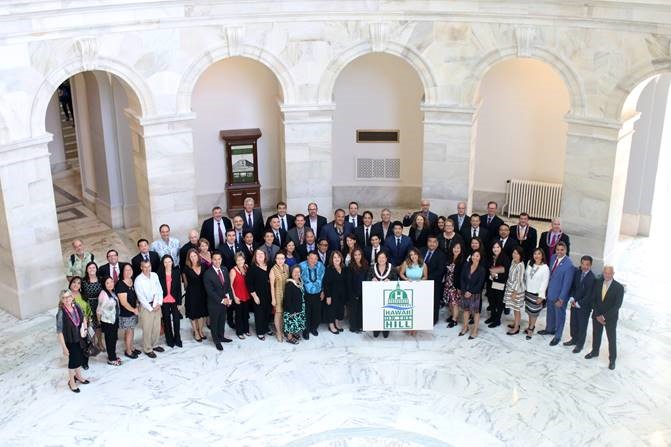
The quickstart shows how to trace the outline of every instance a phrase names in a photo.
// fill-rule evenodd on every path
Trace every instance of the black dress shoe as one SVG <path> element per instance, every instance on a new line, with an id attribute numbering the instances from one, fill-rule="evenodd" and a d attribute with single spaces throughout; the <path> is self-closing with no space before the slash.
<path id="1" fill-rule="evenodd" d="M 456 326 L 458 323 L 455 321 L 450 321 L 447 326 L 448 328 L 452 328 Z"/>
<path id="2" fill-rule="evenodd" d="M 549 344 L 550 346 L 554 346 L 558 344 L 560 340 L 553 338 Z"/>
<path id="3" fill-rule="evenodd" d="M 388 338 L 390 334 L 390 332 L 388 331 L 384 331 L 382 332 L 383 334 L 383 338 Z"/>
<path id="4" fill-rule="evenodd" d="M 170 343 L 166 343 L 170 348 L 174 348 L 175 344 L 176 343 L 172 342 Z"/>
<path id="5" fill-rule="evenodd" d="M 608 365 L 609 370 L 614 370 L 616 365 L 615 362 L 615 360 L 613 360 L 609 362 L 609 367 Z"/>
<path id="6" fill-rule="evenodd" d="M 590 352 L 584 356 L 585 359 L 598 358 L 598 353 Z"/>
<path id="7" fill-rule="evenodd" d="M 375 338 L 379 337 L 380 333 L 380 331 L 373 331 L 373 335 Z"/>
<path id="8" fill-rule="evenodd" d="M 494 321 L 489 324 L 488 325 L 489 328 L 494 328 L 500 326 L 501 323 L 499 322 Z"/>
<path id="9" fill-rule="evenodd" d="M 160 346 L 156 346 L 158 347 L 153 348 L 153 350 L 160 353 L 166 351 Z"/>
<path id="10" fill-rule="evenodd" d="M 493 322 L 493 319 L 494 318 L 491 317 L 487 318 L 484 322 L 485 324 L 489 324 Z"/>
<path id="11" fill-rule="evenodd" d="M 233 340 L 226 337 L 222 337 L 220 342 L 227 343 L 233 342 L 231 341 Z"/>
<path id="12" fill-rule="evenodd" d="M 316 329 L 310 332 L 313 336 L 318 336 L 319 334 L 317 330 Z"/>
<path id="13" fill-rule="evenodd" d="M 569 340 L 565 342 L 563 342 L 563 346 L 572 346 L 576 345 L 576 342 L 571 339 L 572 340 Z"/>
<path id="14" fill-rule="evenodd" d="M 309 340 L 309 333 L 304 333 L 302 337 L 305 340 Z"/>
<path id="15" fill-rule="evenodd" d="M 473 337 L 472 335 L 469 335 L 468 340 L 472 340 L 476 338 L 477 337 Z"/>
<path id="16" fill-rule="evenodd" d="M 157 357 L 155 353 L 152 351 L 144 353 L 149 357 L 152 358 L 152 359 Z"/>
<path id="17" fill-rule="evenodd" d="M 134 359 L 138 358 L 137 357 L 137 356 L 134 352 L 130 354 L 124 352 L 124 355 L 129 358 Z"/>
<path id="18" fill-rule="evenodd" d="M 137 349 L 134 349 L 132 353 L 136 355 L 137 356 L 143 352 Z"/>
<path id="19" fill-rule="evenodd" d="M 222 351 L 223 351 L 223 346 L 219 343 L 215 343 L 215 346 L 217 350 Z"/>
<path id="20" fill-rule="evenodd" d="M 553 335 L 556 333 L 548 331 L 545 329 L 544 329 L 537 332 L 540 335 Z"/>
<path id="21" fill-rule="evenodd" d="M 183 347 L 182 341 L 180 340 L 176 340 L 175 343 L 175 345 L 181 348 Z"/>
<path id="22" fill-rule="evenodd" d="M 572 353 L 576 353 L 575 354 L 579 353 L 582 349 L 581 347 L 575 346 L 573 350 L 572 349 Z"/>

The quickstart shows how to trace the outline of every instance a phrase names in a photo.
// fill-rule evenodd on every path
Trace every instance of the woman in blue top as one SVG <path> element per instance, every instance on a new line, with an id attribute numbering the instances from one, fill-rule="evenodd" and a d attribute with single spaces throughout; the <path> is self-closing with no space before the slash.
<path id="1" fill-rule="evenodd" d="M 485 268 L 481 264 L 481 260 L 482 256 L 480 251 L 475 251 L 471 254 L 470 261 L 466 263 L 461 273 L 461 289 L 462 295 L 461 306 L 463 310 L 463 330 L 459 332 L 459 336 L 465 335 L 469 329 L 469 316 L 471 312 L 475 315 L 473 327 L 469 336 L 469 340 L 473 339 L 477 336 L 480 317 L 480 311 L 481 295 L 486 276 Z"/>
<path id="2" fill-rule="evenodd" d="M 421 254 L 417 249 L 413 247 L 408 252 L 406 259 L 400 266 L 399 276 L 402 280 L 413 281 L 426 280 L 428 276 L 428 267 L 423 261 Z M 416 330 L 412 330 L 408 333 L 413 336 L 416 334 Z"/>

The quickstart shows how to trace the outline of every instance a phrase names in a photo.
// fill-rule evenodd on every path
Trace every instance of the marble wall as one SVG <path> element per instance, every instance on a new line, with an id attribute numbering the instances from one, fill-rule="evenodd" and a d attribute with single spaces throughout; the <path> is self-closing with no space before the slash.
<path id="1" fill-rule="evenodd" d="M 504 60 L 520 56 L 546 62 L 561 76 L 569 93 L 570 106 L 564 180 L 567 191 L 561 212 L 568 233 L 575 235 L 575 251 L 606 259 L 619 231 L 623 196 L 620 175 L 626 175 L 627 139 L 622 130 L 624 101 L 640 82 L 655 74 L 671 71 L 671 7 L 663 2 L 595 2 L 588 4 L 550 0 L 541 3 L 518 0 L 437 2 L 428 0 L 308 1 L 176 1 L 158 4 L 152 1 L 118 2 L 103 1 L 34 3 L 11 0 L 1 5 L 0 41 L 0 151 L 2 162 L 3 221 L 7 227 L 1 256 L 14 262 L 1 268 L 2 306 L 23 317 L 40 308 L 38 296 L 56 296 L 54 286 L 64 273 L 48 266 L 59 265 L 58 235 L 46 144 L 45 113 L 57 84 L 77 73 L 96 69 L 116 75 L 130 92 L 127 114 L 132 117 L 133 162 L 137 181 L 138 210 L 142 229 L 148 235 L 155 234 L 160 223 L 169 222 L 180 237 L 197 222 L 191 96 L 199 76 L 214 62 L 233 56 L 245 56 L 266 65 L 278 79 L 283 99 L 281 107 L 285 145 L 282 195 L 293 209 L 304 209 L 307 202 L 315 199 L 325 211 L 333 206 L 332 173 L 333 160 L 332 135 L 334 110 L 333 89 L 340 72 L 355 58 L 375 51 L 400 56 L 416 71 L 423 87 L 424 136 L 421 194 L 431 199 L 438 212 L 450 212 L 457 201 L 473 199 L 473 171 L 478 105 L 474 103 L 478 85 L 489 69 Z M 46 268 L 34 282 L 30 273 L 36 258 L 44 259 Z"/>

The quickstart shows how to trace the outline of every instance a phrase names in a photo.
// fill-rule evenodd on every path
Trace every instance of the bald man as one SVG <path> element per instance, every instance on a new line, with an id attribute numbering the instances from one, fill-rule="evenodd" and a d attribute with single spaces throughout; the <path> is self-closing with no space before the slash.
<path id="1" fill-rule="evenodd" d="M 192 249 L 198 250 L 197 243 L 199 239 L 199 232 L 194 229 L 189 231 L 188 237 L 188 241 L 180 248 L 179 255 L 179 266 L 181 271 L 183 271 L 186 264 L 186 257 L 189 250 Z"/>
<path id="2" fill-rule="evenodd" d="M 455 231 L 461 234 L 464 228 L 467 230 L 470 225 L 470 217 L 466 213 L 467 206 L 466 202 L 458 202 L 457 209 L 457 213 L 451 215 L 447 217 L 455 223 Z"/>
<path id="3" fill-rule="evenodd" d="M 592 351 L 585 356 L 585 359 L 598 358 L 601 342 L 604 326 L 609 344 L 609 369 L 614 371 L 617 354 L 616 345 L 616 330 L 619 314 L 619 310 L 623 302 L 624 290 L 623 285 L 614 279 L 614 268 L 607 264 L 603 269 L 603 277 L 597 280 L 594 285 L 593 294 L 593 309 L 592 318 L 593 332 Z"/>

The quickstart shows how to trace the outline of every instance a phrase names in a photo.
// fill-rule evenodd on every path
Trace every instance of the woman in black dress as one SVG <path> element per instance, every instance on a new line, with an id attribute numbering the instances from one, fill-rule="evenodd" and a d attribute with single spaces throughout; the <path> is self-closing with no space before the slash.
<path id="1" fill-rule="evenodd" d="M 190 249 L 187 253 L 182 277 L 186 287 L 185 304 L 186 312 L 186 317 L 191 320 L 192 332 L 195 341 L 200 342 L 206 339 L 203 330 L 205 319 L 208 315 L 206 295 L 203 282 L 203 274 L 206 269 L 202 267 L 199 254 L 195 249 Z"/>
<path id="2" fill-rule="evenodd" d="M 491 247 L 491 259 L 488 266 L 487 296 L 491 309 L 490 317 L 485 322 L 490 329 L 501 325 L 501 317 L 504 307 L 503 298 L 510 265 L 510 260 L 504 252 L 499 242 L 495 241 Z"/>
<path id="3" fill-rule="evenodd" d="M 329 329 L 332 334 L 338 334 L 343 331 L 342 324 L 344 317 L 344 306 L 348 296 L 349 280 L 347 276 L 347 268 L 345 267 L 343 257 L 340 251 L 336 250 L 331 253 L 329 264 L 326 270 L 323 282 L 323 287 L 326 304 L 326 314 L 329 325 Z"/>
<path id="4" fill-rule="evenodd" d="M 124 264 L 121 274 L 121 278 L 117 283 L 115 288 L 120 304 L 119 329 L 124 330 L 125 356 L 133 359 L 137 358 L 141 351 L 134 348 L 133 342 L 134 338 L 134 328 L 138 325 L 139 305 L 134 288 L 133 277 L 133 272 L 131 264 Z"/>
<path id="5" fill-rule="evenodd" d="M 430 229 L 427 224 L 424 216 L 418 213 L 415 217 L 415 219 L 411 226 L 409 230 L 409 236 L 412 241 L 414 247 L 420 249 L 426 247 L 428 235 L 430 234 Z"/>
<path id="6" fill-rule="evenodd" d="M 84 359 L 84 355 L 81 345 L 81 336 L 86 332 L 87 324 L 82 310 L 74 302 L 73 296 L 71 290 L 62 290 L 59 295 L 58 312 L 56 318 L 56 325 L 59 343 L 63 353 L 68 359 L 68 386 L 72 392 L 80 393 L 77 382 L 88 385 L 89 381 L 83 378 L 81 374 L 81 369 Z"/>
<path id="7" fill-rule="evenodd" d="M 254 309 L 254 316 L 256 333 L 259 340 L 265 340 L 265 335 L 273 336 L 268 326 L 272 309 L 269 276 L 269 269 L 267 263 L 265 251 L 260 249 L 256 249 L 253 256 L 252 263 L 246 275 L 246 282 L 250 293 L 255 304 Z"/>
<path id="8" fill-rule="evenodd" d="M 351 254 L 352 259 L 348 267 L 349 273 L 350 291 L 349 304 L 348 308 L 349 312 L 350 332 L 362 333 L 362 283 L 366 278 L 369 267 L 364 254 L 360 248 L 355 248 Z"/>
<path id="9" fill-rule="evenodd" d="M 103 286 L 98 277 L 98 269 L 96 263 L 92 261 L 86 265 L 85 272 L 86 272 L 81 285 L 81 293 L 83 297 L 89 304 L 91 311 L 91 325 L 95 330 L 96 346 L 102 351 L 104 350 L 104 346 L 102 342 L 102 333 L 97 314 L 98 301 L 100 294 L 103 290 Z"/>

